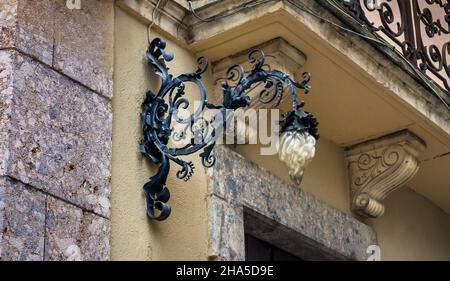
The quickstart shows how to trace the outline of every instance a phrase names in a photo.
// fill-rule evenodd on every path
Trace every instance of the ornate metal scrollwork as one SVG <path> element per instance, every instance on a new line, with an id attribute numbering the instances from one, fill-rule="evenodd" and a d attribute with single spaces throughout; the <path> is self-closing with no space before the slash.
<path id="1" fill-rule="evenodd" d="M 450 0 L 424 0 L 420 1 L 416 0 L 407 1 L 401 0 L 385 0 L 381 1 L 378 9 L 369 6 L 366 0 L 357 0 L 351 1 L 339 0 L 348 10 L 354 17 L 372 31 L 384 38 L 395 47 L 420 71 L 427 75 L 433 80 L 450 95 Z"/>
<path id="2" fill-rule="evenodd" d="M 250 99 L 245 93 L 258 82 L 265 85 L 259 96 L 260 102 L 270 102 L 284 94 L 285 90 L 289 92 L 294 110 L 288 113 L 282 122 L 282 130 L 306 131 L 318 139 L 317 128 L 318 122 L 311 114 L 302 111 L 303 103 L 299 103 L 297 99 L 297 89 L 309 90 L 309 74 L 304 73 L 304 80 L 300 83 L 295 82 L 285 73 L 275 70 L 264 70 L 264 53 L 258 49 L 249 53 L 249 60 L 253 65 L 252 71 L 247 75 L 240 65 L 232 65 L 227 72 L 227 79 L 234 82 L 233 86 L 226 82 L 222 84 L 223 104 L 215 105 L 208 102 L 206 98 L 206 90 L 200 78 L 209 65 L 204 57 L 198 59 L 199 68 L 194 72 L 173 77 L 169 72 L 166 63 L 173 60 L 173 55 L 165 49 L 167 44 L 161 39 L 156 37 L 150 44 L 146 54 L 149 63 L 161 80 L 160 88 L 156 94 L 149 90 L 142 105 L 142 120 L 143 138 L 140 144 L 140 150 L 143 155 L 152 162 L 159 165 L 159 170 L 144 186 L 147 202 L 147 214 L 149 218 L 161 221 L 166 219 L 171 214 L 171 209 L 168 203 L 170 195 L 166 182 L 169 172 L 171 161 L 179 165 L 180 169 L 176 174 L 179 179 L 189 180 L 193 174 L 195 168 L 193 162 L 183 160 L 179 157 L 191 154 L 203 149 L 200 155 L 204 167 L 214 166 L 215 158 L 212 152 L 217 138 L 222 131 L 227 119 L 227 110 L 231 110 L 246 107 L 250 104 Z M 196 107 L 188 117 L 180 116 L 180 109 L 187 109 L 191 104 L 185 92 L 187 83 L 193 84 L 197 88 L 199 96 Z M 204 112 L 208 109 L 214 109 L 220 111 L 210 119 L 204 118 Z M 171 138 L 175 140 L 185 140 L 185 145 L 181 147 L 171 147 Z M 174 124 L 181 125 L 181 132 L 175 129 Z M 271 88 L 273 93 L 268 93 Z"/>

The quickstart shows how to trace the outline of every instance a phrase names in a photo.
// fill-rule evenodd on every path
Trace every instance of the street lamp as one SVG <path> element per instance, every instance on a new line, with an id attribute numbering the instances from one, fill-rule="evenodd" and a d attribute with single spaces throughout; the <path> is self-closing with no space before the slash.
<path id="1" fill-rule="evenodd" d="M 250 106 L 250 97 L 246 94 L 260 84 L 264 85 L 258 100 L 262 103 L 269 103 L 286 92 L 290 94 L 292 109 L 281 120 L 281 137 L 279 145 L 279 154 L 281 161 L 287 165 L 293 180 L 299 182 L 306 166 L 314 156 L 316 139 L 318 139 L 317 122 L 313 115 L 302 110 L 304 103 L 297 100 L 297 89 L 302 89 L 307 93 L 310 88 L 308 84 L 310 77 L 308 73 L 303 74 L 304 80 L 299 83 L 294 81 L 286 74 L 277 70 L 267 70 L 263 68 L 265 60 L 264 53 L 260 50 L 254 50 L 249 53 L 248 59 L 253 66 L 252 70 L 247 74 L 240 65 L 232 65 L 227 72 L 228 82 L 222 84 L 223 103 L 218 105 L 209 103 L 206 98 L 206 91 L 200 77 L 206 70 L 208 66 L 207 60 L 203 57 L 198 59 L 198 69 L 194 72 L 173 77 L 168 71 L 166 63 L 173 60 L 173 54 L 165 50 L 166 46 L 165 41 L 156 37 L 149 45 L 146 56 L 155 73 L 161 78 L 161 86 L 156 94 L 149 90 L 146 94 L 141 115 L 142 121 L 143 137 L 140 143 L 140 150 L 143 155 L 152 162 L 159 165 L 159 170 L 144 186 L 147 202 L 147 214 L 149 218 L 161 221 L 167 219 L 171 212 L 169 204 L 170 192 L 166 185 L 171 161 L 179 165 L 180 169 L 177 173 L 177 177 L 186 181 L 191 178 L 195 167 L 191 161 L 187 162 L 179 157 L 192 154 L 202 149 L 200 156 L 204 167 L 212 167 L 216 161 L 212 151 L 217 139 L 220 135 L 229 117 L 229 111 Z M 186 117 L 180 116 L 180 109 L 187 109 L 190 105 L 190 100 L 185 96 L 186 84 L 193 84 L 198 90 L 199 95 L 198 104 L 193 113 Z M 169 142 L 170 137 L 175 135 L 179 139 L 186 139 L 186 144 L 181 147 L 170 147 Z M 207 120 L 203 114 L 206 109 L 219 110 L 218 114 Z M 174 124 L 181 125 L 184 129 L 176 133 L 173 128 Z M 229 81 L 235 81 L 234 85 L 229 85 Z M 275 97 L 270 99 L 270 93 Z"/>

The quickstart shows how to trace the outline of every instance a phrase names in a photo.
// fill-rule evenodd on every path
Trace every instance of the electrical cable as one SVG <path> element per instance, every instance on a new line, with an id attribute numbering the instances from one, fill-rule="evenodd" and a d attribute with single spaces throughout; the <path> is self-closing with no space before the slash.
<path id="1" fill-rule="evenodd" d="M 151 35 L 151 30 L 154 24 L 155 24 L 155 20 L 156 14 L 159 8 L 160 4 L 162 0 L 158 0 L 152 13 L 152 17 L 151 22 L 147 29 L 147 38 L 149 43 L 151 42 L 150 33 Z"/>
<path id="2" fill-rule="evenodd" d="M 261 0 L 253 1 L 246 3 L 234 11 L 230 13 L 226 13 L 221 15 L 212 16 L 207 18 L 203 18 L 199 16 L 196 12 L 194 7 L 193 6 L 192 0 L 187 0 L 190 11 L 194 17 L 203 22 L 211 22 L 227 17 L 231 16 L 245 9 L 262 4 L 270 2 L 276 2 L 280 0 Z"/>
<path id="3" fill-rule="evenodd" d="M 331 25 L 347 32 L 355 35 L 364 39 L 372 41 L 376 43 L 381 44 L 391 49 L 394 49 L 394 47 L 381 40 L 367 36 L 358 32 L 352 30 L 343 26 L 333 22 L 317 14 L 311 10 L 305 7 L 298 4 L 298 3 L 292 1 L 292 0 L 288 0 L 286 1 L 293 5 L 297 8 Z M 331 3 L 329 4 L 331 4 L 335 7 L 339 9 L 340 9 Z M 365 27 L 358 22 L 356 23 L 360 24 L 363 27 Z"/>

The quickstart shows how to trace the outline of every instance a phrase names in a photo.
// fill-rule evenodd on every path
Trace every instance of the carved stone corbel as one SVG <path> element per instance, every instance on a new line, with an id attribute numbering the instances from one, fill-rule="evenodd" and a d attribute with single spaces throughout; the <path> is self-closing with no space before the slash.
<path id="1" fill-rule="evenodd" d="M 351 189 L 351 210 L 362 216 L 376 218 L 383 214 L 385 209 L 382 200 L 399 187 L 404 186 L 417 172 L 419 163 L 418 156 L 426 147 L 425 142 L 408 130 L 403 130 L 380 138 L 361 143 L 346 149 L 346 155 L 348 163 Z"/>

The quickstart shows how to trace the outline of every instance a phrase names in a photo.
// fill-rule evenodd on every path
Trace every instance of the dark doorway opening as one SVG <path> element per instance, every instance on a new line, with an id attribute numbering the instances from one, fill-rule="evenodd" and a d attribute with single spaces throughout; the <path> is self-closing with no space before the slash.
<path id="1" fill-rule="evenodd" d="M 245 241 L 246 261 L 302 261 L 302 259 L 275 246 L 267 242 L 261 240 L 249 234 L 245 234 Z"/>
<path id="2" fill-rule="evenodd" d="M 246 260 L 251 261 L 316 261 L 339 260 L 349 260 L 321 243 L 311 239 L 302 234 L 297 232 L 292 229 L 273 220 L 251 209 L 244 208 L 244 223 Z"/>

